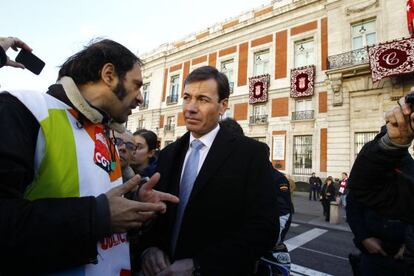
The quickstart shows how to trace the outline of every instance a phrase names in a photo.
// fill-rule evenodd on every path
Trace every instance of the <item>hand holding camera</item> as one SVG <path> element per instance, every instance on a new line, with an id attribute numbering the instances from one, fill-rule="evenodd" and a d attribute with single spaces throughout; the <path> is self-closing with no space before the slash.
<path id="1" fill-rule="evenodd" d="M 0 47 L 6 52 L 10 48 L 16 51 L 20 48 L 21 49 L 15 60 L 16 61 L 11 60 L 8 56 L 3 54 L 0 58 L 0 68 L 2 64 L 8 66 L 17 68 L 26 69 L 25 68 L 37 75 L 39 75 L 46 64 L 40 59 L 32 53 L 32 50 L 26 43 L 15 37 L 0 37 Z M 3 62 L 3 57 L 5 59 Z"/>
<path id="2" fill-rule="evenodd" d="M 393 143 L 397 145 L 406 146 L 410 145 L 414 137 L 414 90 L 399 100 L 397 106 L 385 113 L 385 117 L 387 125 L 387 132 L 390 139 Z"/>

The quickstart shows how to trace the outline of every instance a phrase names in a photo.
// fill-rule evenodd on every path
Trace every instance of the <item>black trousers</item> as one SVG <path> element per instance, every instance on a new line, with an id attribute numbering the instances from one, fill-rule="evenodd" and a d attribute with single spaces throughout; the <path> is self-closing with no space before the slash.
<path id="1" fill-rule="evenodd" d="M 323 211 L 325 216 L 325 220 L 328 221 L 329 221 L 330 217 L 330 202 L 332 201 L 326 200 L 322 200 L 321 202 L 323 207 Z"/>
<path id="2" fill-rule="evenodd" d="M 311 200 L 312 199 L 312 195 L 313 195 L 313 200 L 316 201 L 318 196 L 319 196 L 318 189 L 317 187 L 312 187 L 314 186 L 310 187 L 309 194 L 309 200 Z"/>

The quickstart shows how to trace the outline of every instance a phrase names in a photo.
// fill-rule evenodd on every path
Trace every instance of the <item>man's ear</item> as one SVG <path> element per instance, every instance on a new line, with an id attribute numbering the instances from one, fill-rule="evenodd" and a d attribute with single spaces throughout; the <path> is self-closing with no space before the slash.
<path id="1" fill-rule="evenodd" d="M 228 106 L 228 98 L 226 98 L 220 101 L 220 115 L 223 115 L 225 112 Z"/>
<path id="2" fill-rule="evenodd" d="M 114 81 L 116 81 L 117 77 L 114 66 L 112 63 L 107 63 L 103 65 L 101 72 L 101 80 L 107 85 L 111 87 L 114 86 Z"/>

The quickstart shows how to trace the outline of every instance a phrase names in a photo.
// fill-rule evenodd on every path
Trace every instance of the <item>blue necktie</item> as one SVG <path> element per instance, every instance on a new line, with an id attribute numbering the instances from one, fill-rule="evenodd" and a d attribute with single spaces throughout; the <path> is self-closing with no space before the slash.
<path id="1" fill-rule="evenodd" d="M 179 234 L 182 220 L 186 206 L 192 190 L 197 174 L 199 162 L 199 151 L 204 145 L 201 141 L 197 140 L 193 140 L 190 145 L 191 151 L 188 157 L 186 162 L 181 180 L 179 192 L 179 197 L 180 201 L 177 210 L 177 214 L 175 223 L 172 235 L 172 247 L 174 253 L 175 248 Z"/>

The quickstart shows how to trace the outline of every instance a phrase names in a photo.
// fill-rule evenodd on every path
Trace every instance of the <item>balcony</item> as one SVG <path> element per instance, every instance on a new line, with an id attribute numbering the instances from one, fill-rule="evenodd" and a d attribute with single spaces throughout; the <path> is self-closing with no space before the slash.
<path id="1" fill-rule="evenodd" d="M 367 48 L 362 48 L 360 49 L 359 49 L 344 53 L 328 57 L 328 68 L 331 69 L 335 69 L 354 66 L 364 64 L 368 64 L 369 62 L 368 53 Z"/>
<path id="2" fill-rule="evenodd" d="M 178 94 L 175 94 L 167 96 L 166 103 L 169 104 L 173 104 L 178 102 Z"/>
<path id="3" fill-rule="evenodd" d="M 310 120 L 314 119 L 314 110 L 308 110 L 306 111 L 302 111 L 292 112 L 292 119 L 293 121 L 306 120 Z"/>
<path id="4" fill-rule="evenodd" d="M 231 95 L 234 91 L 234 82 L 229 82 L 230 92 Z"/>
<path id="5" fill-rule="evenodd" d="M 148 102 L 148 100 L 144 100 L 144 102 L 139 106 L 139 110 L 144 110 L 148 109 L 149 100 Z"/>
<path id="6" fill-rule="evenodd" d="M 268 122 L 268 115 L 253 115 L 255 116 L 250 116 L 249 124 L 252 125 L 267 124 Z"/>
<path id="7" fill-rule="evenodd" d="M 171 124 L 166 124 L 168 125 L 164 125 L 164 132 L 173 132 L 175 128 L 175 125 Z"/>

